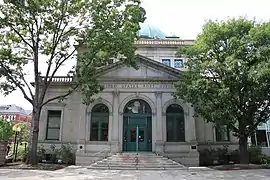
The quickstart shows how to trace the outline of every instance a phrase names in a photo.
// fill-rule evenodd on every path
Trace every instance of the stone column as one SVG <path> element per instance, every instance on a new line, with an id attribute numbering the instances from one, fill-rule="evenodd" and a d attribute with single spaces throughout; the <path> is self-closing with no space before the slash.
<path id="1" fill-rule="evenodd" d="M 164 144 L 163 127 L 162 109 L 162 92 L 157 92 L 155 93 L 156 97 L 156 135 L 156 148 L 155 148 L 157 153 L 161 153 L 161 155 L 164 151 L 163 144 Z"/>
<path id="2" fill-rule="evenodd" d="M 85 127 L 86 121 L 86 106 L 84 104 L 80 104 L 80 106 L 78 110 L 79 115 L 79 119 L 78 124 L 79 122 L 78 136 L 79 138 L 77 139 L 81 140 L 85 140 L 85 135 L 86 131 Z"/>
<path id="3" fill-rule="evenodd" d="M 119 91 L 114 91 L 113 93 L 112 91 L 113 97 L 113 104 L 112 121 L 112 127 L 111 125 L 112 131 L 111 146 L 111 150 L 114 151 L 118 152 L 119 150 L 119 146 L 118 148 L 119 142 L 119 93 L 120 95 Z"/>
<path id="4" fill-rule="evenodd" d="M 86 105 L 85 105 L 81 103 L 79 108 L 78 111 L 80 115 L 79 118 L 80 116 L 78 123 L 79 123 L 78 136 L 77 146 L 77 150 L 76 154 L 83 154 L 86 150 L 85 146 L 86 140 L 86 135 L 87 131 L 86 126 L 87 122 L 86 121 L 87 118 L 86 113 Z"/>
<path id="5" fill-rule="evenodd" d="M 189 118 L 187 124 L 188 122 L 188 128 L 184 130 L 187 132 L 188 132 L 188 135 L 189 139 L 187 139 L 191 142 L 196 142 L 196 132 L 195 117 L 194 118 L 195 113 L 194 108 L 189 104 L 188 103 L 189 111 Z"/>

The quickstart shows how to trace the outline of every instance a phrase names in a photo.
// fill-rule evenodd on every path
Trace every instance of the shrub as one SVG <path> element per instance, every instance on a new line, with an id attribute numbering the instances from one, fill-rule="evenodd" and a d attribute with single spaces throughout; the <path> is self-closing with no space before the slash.
<path id="1" fill-rule="evenodd" d="M 75 154 L 73 153 L 71 144 L 63 145 L 63 143 L 58 151 L 58 155 L 59 159 L 61 159 L 63 163 L 68 164 L 66 165 L 71 165 L 75 164 Z"/>
<path id="2" fill-rule="evenodd" d="M 229 156 L 230 154 L 229 158 L 230 157 L 229 161 L 233 162 L 233 164 L 239 164 L 240 162 L 240 153 L 238 149 L 230 151 Z"/>
<path id="3" fill-rule="evenodd" d="M 199 152 L 200 156 L 200 165 L 202 166 L 221 165 L 225 165 L 230 163 L 231 162 L 235 163 L 239 163 L 239 151 L 237 150 L 229 151 L 227 145 L 225 145 L 221 148 L 210 148 L 212 147 L 203 150 Z"/>
<path id="4" fill-rule="evenodd" d="M 27 156 L 27 150 L 25 150 L 25 145 L 20 145 L 19 143 L 17 153 L 17 160 L 19 161 L 26 162 Z"/>
<path id="5" fill-rule="evenodd" d="M 200 165 L 202 166 L 206 166 L 222 164 L 227 164 L 228 162 L 228 149 L 225 145 L 223 148 L 213 148 L 211 147 L 203 150 L 199 152 L 200 156 Z"/>
<path id="6" fill-rule="evenodd" d="M 12 123 L 9 122 L 5 119 L 0 118 L 0 140 L 9 140 L 14 134 L 13 130 L 12 129 Z"/>
<path id="7" fill-rule="evenodd" d="M 37 154 L 39 162 L 43 162 L 41 161 L 46 159 L 46 151 L 43 144 L 39 144 L 41 145 L 38 145 L 38 149 Z"/>
<path id="8" fill-rule="evenodd" d="M 53 163 L 57 163 L 57 158 L 58 152 L 59 150 L 55 148 L 57 147 L 53 144 L 51 145 L 50 146 L 50 152 L 49 161 Z"/>
<path id="9" fill-rule="evenodd" d="M 249 162 L 253 164 L 261 164 L 261 159 L 263 155 L 262 156 L 262 152 L 261 147 L 257 146 L 252 146 L 248 149 L 249 155 Z"/>

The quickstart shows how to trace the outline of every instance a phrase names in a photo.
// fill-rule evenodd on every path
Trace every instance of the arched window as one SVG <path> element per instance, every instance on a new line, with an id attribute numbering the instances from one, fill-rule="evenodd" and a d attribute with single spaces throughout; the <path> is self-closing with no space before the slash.
<path id="1" fill-rule="evenodd" d="M 143 100 L 139 99 L 136 99 L 129 101 L 125 107 L 124 109 L 124 113 L 141 114 L 151 114 L 152 112 L 151 108 L 147 102 Z"/>
<path id="2" fill-rule="evenodd" d="M 108 141 L 108 133 L 109 115 L 109 110 L 107 106 L 103 104 L 98 104 L 94 106 L 91 113 L 91 120 L 90 137 L 90 141 Z"/>
<path id="3" fill-rule="evenodd" d="M 167 142 L 185 142 L 185 126 L 184 111 L 182 107 L 180 105 L 176 104 L 172 104 L 167 108 L 166 112 L 167 138 Z"/>

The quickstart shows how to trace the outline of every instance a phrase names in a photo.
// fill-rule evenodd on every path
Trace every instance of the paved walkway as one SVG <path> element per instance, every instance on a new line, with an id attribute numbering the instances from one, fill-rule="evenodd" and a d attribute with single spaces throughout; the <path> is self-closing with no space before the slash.
<path id="1" fill-rule="evenodd" d="M 251 170 L 225 171 L 203 170 L 191 170 L 157 171 L 135 171 L 103 170 L 91 170 L 84 167 L 71 167 L 52 172 L 50 171 L 21 170 L 0 169 L 0 180 L 8 180 L 12 179 L 21 180 L 39 180 L 43 179 L 56 180 L 116 180 L 178 180 L 205 180 L 203 179 L 212 180 L 219 180 L 223 179 L 230 180 L 270 180 L 270 170 Z"/>

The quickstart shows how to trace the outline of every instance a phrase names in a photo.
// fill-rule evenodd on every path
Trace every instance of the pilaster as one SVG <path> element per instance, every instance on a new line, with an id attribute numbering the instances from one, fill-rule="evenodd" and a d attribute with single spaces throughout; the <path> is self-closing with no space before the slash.
<path id="1" fill-rule="evenodd" d="M 112 128 L 112 136 L 111 140 L 114 141 L 118 142 L 119 140 L 118 131 L 119 133 L 119 93 L 120 95 L 119 91 L 114 91 L 112 92 L 113 96 L 113 107 L 112 120 L 112 124 L 111 122 L 112 126 L 109 128 Z"/>
<path id="2" fill-rule="evenodd" d="M 198 141 L 196 139 L 196 128 L 195 119 L 194 115 L 195 117 L 195 112 L 193 107 L 190 104 L 189 106 L 190 110 L 188 121 L 185 121 L 185 124 L 186 122 L 188 126 L 187 127 L 185 130 L 186 135 L 188 135 L 187 140 L 190 142 L 194 142 Z"/>
<path id="3" fill-rule="evenodd" d="M 87 130 L 85 124 L 86 126 L 86 105 L 85 105 L 81 103 L 80 105 L 79 114 L 80 112 L 79 126 L 79 130 L 78 134 L 79 138 L 77 138 L 81 141 L 85 141 L 86 139 L 85 140 Z"/>
<path id="4" fill-rule="evenodd" d="M 156 134 L 155 132 L 156 138 L 156 146 L 155 151 L 158 153 L 162 153 L 164 152 L 164 148 L 163 145 L 165 140 L 163 135 L 164 133 L 163 121 L 162 110 L 162 92 L 157 92 L 155 93 L 156 99 Z"/>

